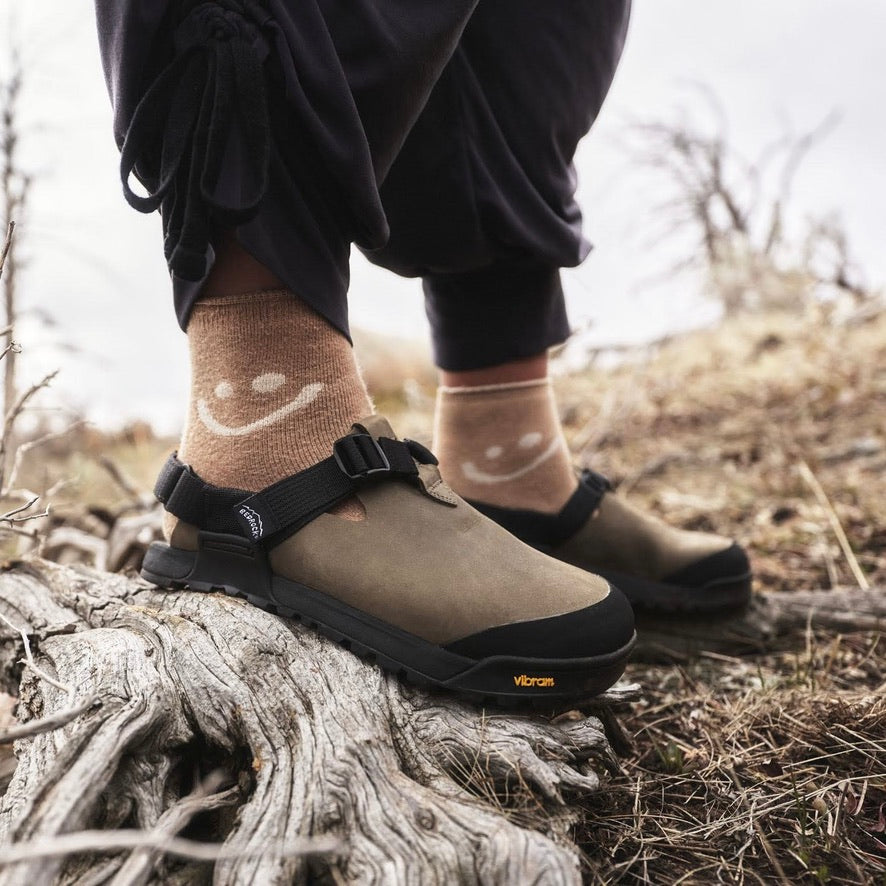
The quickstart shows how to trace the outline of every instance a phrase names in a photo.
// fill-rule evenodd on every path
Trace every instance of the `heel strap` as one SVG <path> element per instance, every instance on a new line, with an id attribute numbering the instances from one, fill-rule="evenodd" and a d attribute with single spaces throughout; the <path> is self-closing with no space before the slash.
<path id="1" fill-rule="evenodd" d="M 603 496 L 612 489 L 611 483 L 602 475 L 589 469 L 583 469 L 579 476 L 579 483 L 574 493 L 558 513 L 550 514 L 537 511 L 499 507 L 469 499 L 469 504 L 525 542 L 543 550 L 548 550 L 562 543 L 574 535 L 600 506 Z"/>

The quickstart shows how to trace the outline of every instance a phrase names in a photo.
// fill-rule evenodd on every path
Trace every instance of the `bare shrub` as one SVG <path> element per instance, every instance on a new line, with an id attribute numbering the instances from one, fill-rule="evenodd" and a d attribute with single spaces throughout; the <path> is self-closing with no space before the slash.
<path id="1" fill-rule="evenodd" d="M 799 312 L 848 299 L 855 307 L 879 295 L 868 285 L 852 255 L 848 235 L 837 214 L 818 215 L 795 227 L 788 224 L 796 176 L 812 149 L 835 128 L 839 118 L 833 112 L 811 130 L 799 136 L 786 133 L 759 151 L 754 159 L 746 161 L 729 141 L 725 114 L 716 97 L 708 91 L 702 92 L 716 123 L 704 125 L 684 109 L 677 119 L 638 123 L 631 128 L 632 152 L 641 163 L 665 175 L 671 195 L 656 208 L 667 236 L 687 232 L 693 237 L 690 254 L 674 270 L 701 269 L 705 276 L 705 293 L 721 304 L 726 317 L 748 312 L 779 311 Z"/>

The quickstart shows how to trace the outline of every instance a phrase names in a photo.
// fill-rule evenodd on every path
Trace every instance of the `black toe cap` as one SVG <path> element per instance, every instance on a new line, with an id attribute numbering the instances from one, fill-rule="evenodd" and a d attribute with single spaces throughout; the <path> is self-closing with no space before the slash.
<path id="1" fill-rule="evenodd" d="M 750 576 L 751 566 L 745 550 L 734 542 L 730 547 L 701 559 L 666 577 L 662 581 L 671 585 L 695 588 L 703 588 L 711 584 L 740 580 Z"/>
<path id="2" fill-rule="evenodd" d="M 634 620 L 632 608 L 626 598 L 617 588 L 611 587 L 610 592 L 604 599 L 589 607 L 552 617 L 519 622 L 493 627 L 450 643 L 445 647 L 448 651 L 474 659 L 481 659 L 490 656 L 518 656 L 536 658 L 589 658 L 616 652 L 631 642 L 634 635 Z"/>

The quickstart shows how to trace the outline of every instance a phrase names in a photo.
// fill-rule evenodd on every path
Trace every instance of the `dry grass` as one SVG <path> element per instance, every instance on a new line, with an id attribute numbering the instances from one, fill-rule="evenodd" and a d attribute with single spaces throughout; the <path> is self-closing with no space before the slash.
<path id="1" fill-rule="evenodd" d="M 886 312 L 864 323 L 852 327 L 787 316 L 753 317 L 677 340 L 644 362 L 562 380 L 561 403 L 578 457 L 617 482 L 622 492 L 678 524 L 737 536 L 752 549 L 760 587 L 770 589 L 817 588 L 856 583 L 824 510 L 800 470 L 805 461 L 827 495 L 871 584 L 886 582 Z"/>
<path id="2" fill-rule="evenodd" d="M 621 725 L 633 738 L 620 775 L 586 806 L 586 817 L 576 836 L 584 849 L 588 882 L 597 883 L 771 883 L 886 883 L 886 840 L 883 811 L 886 800 L 886 698 L 883 694 L 883 652 L 879 637 L 855 636 L 846 638 L 812 637 L 806 650 L 749 660 L 703 658 L 687 667 L 631 667 L 630 676 L 643 682 L 646 699 L 621 715 Z"/>

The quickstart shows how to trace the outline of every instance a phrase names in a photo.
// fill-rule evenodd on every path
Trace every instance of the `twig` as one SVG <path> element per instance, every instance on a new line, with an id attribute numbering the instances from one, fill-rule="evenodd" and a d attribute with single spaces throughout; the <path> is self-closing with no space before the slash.
<path id="1" fill-rule="evenodd" d="M 99 464 L 103 467 L 117 484 L 130 498 L 134 504 L 141 505 L 143 502 L 143 498 L 136 484 L 114 460 L 106 454 L 102 454 L 98 459 Z"/>
<path id="2" fill-rule="evenodd" d="M 15 422 L 29 400 L 39 391 L 49 385 L 59 372 L 57 370 L 48 374 L 40 381 L 30 386 L 27 390 L 23 392 L 6 412 L 0 437 L 0 472 L 4 469 L 7 447 L 9 443 L 10 433 Z M 2 473 L 0 473 L 0 488 L 5 485 L 2 481 Z"/>
<path id="3" fill-rule="evenodd" d="M 39 500 L 39 496 L 34 496 L 25 503 L 14 509 L 0 516 L 0 522 L 5 522 L 11 524 L 26 522 L 30 520 L 41 518 L 49 515 L 49 510 L 47 506 L 41 513 L 27 514 L 23 516 L 17 516 L 30 509 Z"/>
<path id="4" fill-rule="evenodd" d="M 4 418 L 3 433 L 4 442 L 10 428 L 29 400 L 40 390 L 48 386 L 58 374 L 58 370 L 54 370 L 32 385 L 20 395 L 16 401 L 8 410 Z"/>
<path id="5" fill-rule="evenodd" d="M 0 498 L 8 497 L 15 484 L 25 455 L 33 449 L 53 440 L 61 438 L 76 428 L 87 423 L 85 419 L 74 422 L 67 427 L 60 431 L 48 433 L 36 439 L 20 444 L 16 449 L 12 466 L 5 487 L 0 490 Z"/>
<path id="6" fill-rule="evenodd" d="M 110 858 L 103 864 L 93 869 L 89 872 L 80 874 L 77 881 L 78 886 L 105 886 L 110 878 L 122 865 L 123 859 L 115 856 Z"/>
<path id="7" fill-rule="evenodd" d="M 12 352 L 16 354 L 21 353 L 21 346 L 15 340 L 10 340 L 0 354 L 0 361 L 8 354 Z M 8 327 L 9 331 L 11 331 L 12 327 Z"/>
<path id="8" fill-rule="evenodd" d="M 27 510 L 35 504 L 39 500 L 39 496 L 33 495 L 27 501 L 16 508 L 7 512 L 0 517 L 0 520 L 8 520 L 11 522 L 17 522 L 11 518 L 13 518 L 17 515 Z"/>
<path id="9" fill-rule="evenodd" d="M 189 795 L 176 802 L 162 813 L 149 833 L 159 839 L 173 837 L 188 825 L 198 814 L 231 805 L 240 797 L 240 789 L 236 785 L 220 792 L 218 790 L 226 777 L 224 773 L 218 771 L 211 774 Z M 141 886 L 148 878 L 160 853 L 152 849 L 138 848 L 133 851 L 113 879 L 110 886 Z"/>
<path id="10" fill-rule="evenodd" d="M 15 226 L 15 222 L 10 220 L 8 224 L 3 247 L 0 253 L 0 278 L 2 278 L 3 270 L 11 247 Z M 7 331 L 11 332 L 11 326 L 8 330 L 4 330 L 4 334 Z"/>
<path id="11" fill-rule="evenodd" d="M 261 847 L 229 846 L 200 842 L 178 837 L 157 836 L 152 833 L 134 829 L 114 830 L 86 830 L 17 844 L 0 848 L 0 865 L 7 865 L 40 858 L 60 857 L 76 854 L 141 849 L 152 849 L 184 859 L 207 862 L 259 857 L 269 855 L 282 858 L 306 855 L 323 855 L 339 853 L 343 843 L 337 838 L 329 836 L 291 838 L 285 841 L 276 841 Z"/>
<path id="12" fill-rule="evenodd" d="M 29 722 L 0 730 L 0 745 L 5 745 L 24 738 L 28 738 L 60 728 L 71 722 L 83 713 L 101 704 L 100 700 L 96 696 L 91 696 L 73 706 L 65 708 L 51 715 L 33 720 Z"/>
<path id="13" fill-rule="evenodd" d="M 20 528 L 18 524 L 11 524 L 5 528 L 5 532 L 14 534 L 25 538 L 37 545 L 37 549 L 39 552 L 43 537 L 43 533 L 37 530 L 31 531 Z"/>
<path id="14" fill-rule="evenodd" d="M 67 548 L 72 548 L 79 553 L 91 556 L 94 561 L 95 568 L 101 571 L 108 571 L 108 541 L 94 534 L 68 525 L 61 525 L 44 534 L 41 540 L 41 552 L 45 552 L 49 559 L 58 559 L 60 552 Z"/>
<path id="15" fill-rule="evenodd" d="M 24 646 L 25 662 L 37 676 L 56 688 L 66 693 L 68 697 L 68 704 L 72 706 L 76 692 L 73 686 L 61 682 L 56 679 L 41 669 L 36 663 L 33 657 L 28 636 L 24 628 L 17 627 L 0 611 L 0 619 L 9 627 L 20 635 Z"/>
<path id="16" fill-rule="evenodd" d="M 859 587 L 865 590 L 870 589 L 870 584 L 860 566 L 838 517 L 825 491 L 804 459 L 800 459 L 798 464 L 799 473 L 814 494 L 819 504 L 824 510 L 852 573 Z"/>
<path id="17" fill-rule="evenodd" d="M 0 619 L 21 637 L 24 649 L 26 663 L 39 678 L 67 694 L 67 707 L 53 714 L 0 731 L 0 746 L 22 738 L 30 737 L 60 728 L 100 702 L 96 696 L 90 696 L 78 703 L 74 703 L 76 692 L 73 686 L 60 682 L 38 666 L 34 660 L 28 636 L 24 628 L 17 627 L 0 611 Z"/>

